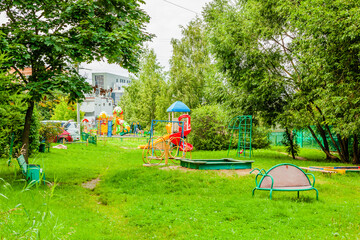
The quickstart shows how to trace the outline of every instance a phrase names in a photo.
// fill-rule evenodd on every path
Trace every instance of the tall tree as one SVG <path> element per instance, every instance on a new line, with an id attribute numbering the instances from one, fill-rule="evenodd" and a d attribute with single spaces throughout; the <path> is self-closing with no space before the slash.
<path id="1" fill-rule="evenodd" d="M 144 41 L 148 40 L 152 37 L 144 31 L 144 24 L 149 21 L 149 17 L 138 7 L 142 0 L 131 0 L 127 1 L 117 0 L 79 0 L 61 1 L 49 0 L 45 1 L 33 0 L 14 1 L 10 0 L 0 1 L 0 13 L 7 15 L 8 21 L 0 27 L 3 34 L 0 35 L 0 48 L 8 53 L 10 58 L 5 65 L 14 68 L 19 77 L 18 85 L 29 97 L 22 140 L 27 151 L 29 144 L 29 137 L 31 121 L 35 102 L 40 101 L 46 95 L 50 95 L 55 90 L 69 94 L 70 101 L 75 101 L 83 98 L 85 93 L 91 89 L 84 78 L 80 77 L 73 66 L 82 62 L 89 62 L 106 58 L 109 63 L 117 63 L 131 71 L 136 71 L 138 67 L 138 58 L 141 52 L 141 46 Z M 32 70 L 31 76 L 25 77 L 21 70 L 29 66 Z"/>
<path id="2" fill-rule="evenodd" d="M 67 97 L 60 97 L 59 102 L 54 108 L 53 111 L 53 115 L 51 116 L 51 120 L 64 120 L 68 121 L 69 120 L 74 120 L 74 122 L 77 118 L 77 104 L 75 103 L 68 103 L 68 101 Z M 83 119 L 85 114 L 84 112 L 80 111 L 80 119 Z"/>
<path id="3" fill-rule="evenodd" d="M 171 93 L 174 100 L 182 100 L 190 109 L 195 108 L 202 104 L 207 104 L 215 102 L 221 97 L 222 77 L 221 73 L 218 70 L 209 50 L 209 42 L 207 38 L 203 22 L 200 18 L 196 18 L 189 23 L 186 27 L 181 27 L 182 39 L 172 39 L 173 53 L 170 63 L 170 76 Z M 217 89 L 220 91 L 213 91 Z"/>
<path id="4" fill-rule="evenodd" d="M 308 74 L 303 79 L 304 83 L 312 87 L 311 93 L 314 97 L 312 103 L 313 108 L 312 112 L 317 115 L 320 120 L 324 130 L 330 138 L 329 144 L 335 146 L 342 162 L 347 162 L 360 163 L 359 139 L 360 125 L 360 97 L 359 95 L 360 85 L 359 81 L 360 77 L 359 61 L 360 51 L 360 30 L 357 24 L 360 20 L 359 12 L 360 10 L 360 2 L 352 0 L 348 1 L 303 1 L 301 5 L 295 5 L 287 3 L 283 4 L 284 8 L 292 10 L 296 7 L 296 11 L 291 14 L 291 20 L 294 24 L 294 28 L 302 35 L 294 40 L 294 48 L 295 52 L 298 56 L 299 62 L 306 63 L 304 67 Z"/>
<path id="5" fill-rule="evenodd" d="M 126 87 L 124 95 L 122 96 L 120 105 L 123 107 L 126 115 L 132 121 L 141 121 L 143 125 L 150 126 L 152 119 L 166 119 L 166 110 L 170 105 L 170 99 L 167 82 L 165 80 L 165 74 L 162 67 L 157 60 L 154 51 L 148 49 L 143 54 L 140 61 L 140 70 L 132 80 L 130 86 Z"/>
<path id="6" fill-rule="evenodd" d="M 273 122 L 280 122 L 284 127 L 293 128 L 308 128 L 329 159 L 340 160 L 330 152 L 329 139 L 337 148 L 341 161 L 349 162 L 349 135 L 354 135 L 354 159 L 358 158 L 357 126 L 358 114 L 357 98 L 358 82 L 359 31 L 354 20 L 358 18 L 359 5 L 358 1 L 331 1 L 321 0 L 315 1 L 305 0 L 296 2 L 288 0 L 277 1 L 271 0 L 265 2 L 257 0 L 239 1 L 230 2 L 221 0 L 216 0 L 205 10 L 205 18 L 211 32 L 212 40 L 217 58 L 221 61 L 224 70 L 230 78 L 233 87 L 241 89 L 244 97 L 240 97 L 241 101 L 253 104 L 239 104 L 243 106 L 250 106 Z M 341 144 L 337 144 L 334 138 L 335 133 Z M 333 126 L 332 132 L 329 125 Z"/>

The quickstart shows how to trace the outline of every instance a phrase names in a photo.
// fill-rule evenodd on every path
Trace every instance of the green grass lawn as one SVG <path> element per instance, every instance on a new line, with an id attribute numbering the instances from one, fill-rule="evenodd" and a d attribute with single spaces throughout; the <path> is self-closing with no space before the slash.
<path id="1" fill-rule="evenodd" d="M 52 149 L 50 153 L 39 154 L 30 159 L 30 163 L 40 163 L 46 172 L 46 179 L 53 183 L 52 187 L 41 185 L 27 188 L 15 161 L 10 168 L 6 165 L 7 159 L 0 159 L 0 239 L 292 239 L 360 239 L 360 174 L 330 175 L 315 172 L 316 186 L 319 191 L 319 201 L 315 201 L 315 191 L 301 192 L 298 200 L 296 192 L 273 192 L 273 200 L 269 200 L 269 191 L 257 191 L 255 197 L 250 196 L 255 184 L 255 175 L 238 176 L 221 174 L 217 171 L 196 171 L 162 170 L 157 167 L 142 167 L 142 150 L 136 149 L 137 145 L 145 143 L 137 139 L 131 140 L 112 139 L 106 142 L 100 141 L 97 146 L 78 144 L 67 145 L 68 150 Z M 321 162 L 325 157 L 320 151 L 302 149 L 300 155 L 309 160 L 293 160 L 282 153 L 281 147 L 267 150 L 255 150 L 253 154 L 254 167 L 269 169 L 273 165 L 280 163 L 292 163 L 299 166 L 338 165 L 334 163 Z M 228 151 L 195 151 L 192 158 L 225 158 Z M 91 190 L 82 187 L 82 183 L 97 178 L 101 179 L 96 188 Z"/>

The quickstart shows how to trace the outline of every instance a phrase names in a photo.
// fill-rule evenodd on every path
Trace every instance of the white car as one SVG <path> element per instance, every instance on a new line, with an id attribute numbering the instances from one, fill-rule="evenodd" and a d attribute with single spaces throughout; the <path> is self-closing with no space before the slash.
<path id="1" fill-rule="evenodd" d="M 71 120 L 67 121 L 61 120 L 45 120 L 47 121 L 42 121 L 40 122 L 44 124 L 49 123 L 59 123 L 61 124 L 61 128 L 62 126 L 66 132 L 67 131 L 70 135 L 72 137 L 73 141 L 77 141 L 80 140 L 80 133 L 77 127 L 77 123 Z"/>
<path id="2" fill-rule="evenodd" d="M 73 139 L 73 141 L 77 141 L 80 140 L 80 133 L 76 122 L 73 122 L 69 121 L 64 124 L 64 130 L 65 130 L 70 133 L 70 134 Z"/>

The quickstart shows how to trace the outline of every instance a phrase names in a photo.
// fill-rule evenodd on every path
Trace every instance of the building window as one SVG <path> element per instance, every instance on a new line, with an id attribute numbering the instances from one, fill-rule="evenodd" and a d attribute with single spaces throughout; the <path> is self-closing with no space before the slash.
<path id="1" fill-rule="evenodd" d="M 95 86 L 97 86 L 101 88 L 104 88 L 104 75 L 95 75 Z"/>
<path id="2" fill-rule="evenodd" d="M 116 82 L 118 82 L 118 79 L 116 79 Z"/>
<path id="3" fill-rule="evenodd" d="M 111 103 L 109 103 L 109 106 L 111 106 Z"/>
<path id="4" fill-rule="evenodd" d="M 121 90 L 121 87 L 118 87 L 118 90 Z"/>

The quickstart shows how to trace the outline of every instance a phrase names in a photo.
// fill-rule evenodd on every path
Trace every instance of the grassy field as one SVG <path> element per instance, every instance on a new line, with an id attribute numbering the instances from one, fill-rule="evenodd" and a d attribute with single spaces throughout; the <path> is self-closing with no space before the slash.
<path id="1" fill-rule="evenodd" d="M 196 171 L 162 170 L 157 167 L 142 167 L 142 151 L 135 148 L 143 142 L 137 140 L 129 141 L 112 139 L 106 142 L 100 141 L 97 146 L 78 144 L 67 145 L 67 150 L 51 149 L 50 153 L 38 154 L 29 162 L 41 164 L 46 173 L 46 179 L 53 185 L 27 187 L 21 176 L 16 161 L 8 168 L 5 158 L 0 160 L 0 239 L 293 239 L 360 239 L 360 174 L 330 175 L 315 173 L 316 179 L 315 187 L 319 189 L 319 201 L 315 201 L 315 191 L 302 192 L 298 200 L 296 192 L 274 192 L 273 200 L 269 200 L 269 192 L 258 191 L 253 198 L 251 192 L 255 185 L 255 175 L 239 176 L 235 174 L 225 175 L 215 171 Z M 339 164 L 319 162 L 325 156 L 317 150 L 302 150 L 300 154 L 309 160 L 294 160 L 281 153 L 281 147 L 267 150 L 254 150 L 253 167 L 268 169 L 278 163 L 292 163 L 299 166 L 334 165 Z M 227 151 L 198 151 L 193 153 L 193 158 L 219 158 L 226 157 Z M 93 190 L 83 188 L 82 183 L 98 178 L 102 179 Z"/>

